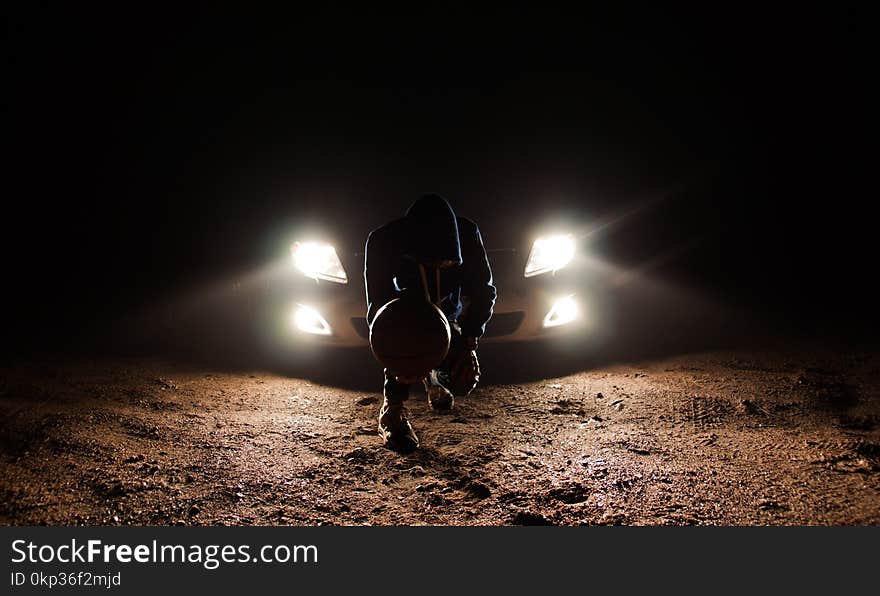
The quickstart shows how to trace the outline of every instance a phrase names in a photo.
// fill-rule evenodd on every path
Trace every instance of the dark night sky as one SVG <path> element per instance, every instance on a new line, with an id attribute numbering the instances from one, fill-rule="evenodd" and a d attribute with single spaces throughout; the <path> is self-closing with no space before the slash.
<path id="1" fill-rule="evenodd" d="M 488 221 L 493 210 L 510 217 L 552 197 L 601 217 L 648 199 L 663 199 L 603 235 L 597 249 L 616 262 L 636 264 L 696 237 L 698 245 L 657 273 L 804 322 L 815 316 L 832 325 L 874 319 L 870 283 L 876 266 L 870 200 L 876 193 L 864 173 L 872 156 L 867 123 L 869 75 L 864 17 L 857 14 L 638 15 L 609 25 L 575 17 L 550 19 L 523 13 L 479 22 L 471 15 L 421 15 L 408 20 L 344 18 L 341 9 L 317 16 L 299 14 L 247 16 L 209 12 L 150 14 L 122 11 L 38 8 L 9 18 L 8 178 L 5 200 L 6 293 L 14 330 L 32 337 L 97 327 L 146 302 L 164 299 L 189 284 L 244 270 L 276 256 L 273 240 L 307 208 L 338 201 L 370 215 L 401 210 L 419 191 L 441 191 L 462 211 Z"/>

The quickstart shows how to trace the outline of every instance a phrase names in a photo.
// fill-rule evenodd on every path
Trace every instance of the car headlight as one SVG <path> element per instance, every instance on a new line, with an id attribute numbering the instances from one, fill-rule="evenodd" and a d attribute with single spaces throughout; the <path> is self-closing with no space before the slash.
<path id="1" fill-rule="evenodd" d="M 556 271 L 563 268 L 573 259 L 576 249 L 575 239 L 570 235 L 554 235 L 550 236 L 540 237 L 534 241 L 524 272 L 524 277 L 529 277 L 552 271 Z"/>
<path id="2" fill-rule="evenodd" d="M 305 242 L 292 245 L 291 250 L 295 265 L 304 275 L 313 279 L 320 279 L 343 284 L 347 283 L 347 276 L 333 246 L 329 244 L 316 242 Z"/>

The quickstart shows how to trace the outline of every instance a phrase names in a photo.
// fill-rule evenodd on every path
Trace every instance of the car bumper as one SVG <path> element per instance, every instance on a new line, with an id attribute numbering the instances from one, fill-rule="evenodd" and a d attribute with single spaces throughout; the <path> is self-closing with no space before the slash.
<path id="1" fill-rule="evenodd" d="M 498 296 L 492 317 L 480 342 L 502 342 L 525 341 L 586 332 L 590 316 L 590 298 L 589 285 L 582 271 L 568 270 L 524 279 L 519 266 L 510 266 L 510 262 L 518 263 L 516 255 L 490 254 Z M 344 347 L 369 346 L 369 330 L 365 317 L 366 304 L 363 280 L 359 277 L 350 278 L 348 283 L 317 282 L 298 276 L 286 292 L 286 305 L 283 299 L 280 306 L 286 313 L 282 318 L 288 341 L 296 343 L 322 344 Z M 296 320 L 296 310 L 303 307 L 318 312 L 329 328 L 325 334 L 309 333 L 298 327 Z M 547 315 L 561 299 L 570 299 L 567 304 L 576 306 L 576 314 L 573 319 L 562 324 L 547 326 Z"/>

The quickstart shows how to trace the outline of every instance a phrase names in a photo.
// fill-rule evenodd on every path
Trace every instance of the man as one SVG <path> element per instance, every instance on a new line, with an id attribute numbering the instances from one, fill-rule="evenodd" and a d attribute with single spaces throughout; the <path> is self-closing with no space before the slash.
<path id="1" fill-rule="evenodd" d="M 398 377 L 385 369 L 384 398 L 379 417 L 379 433 L 386 446 L 404 452 L 415 450 L 420 442 L 410 423 L 404 403 L 409 396 L 410 384 L 424 382 L 430 406 L 438 410 L 450 410 L 454 403 L 454 395 L 467 395 L 479 381 L 479 366 L 476 352 L 478 341 L 491 317 L 496 295 L 490 267 L 477 224 L 467 219 L 456 216 L 448 202 L 437 194 L 423 196 L 410 206 L 405 216 L 371 232 L 367 239 L 364 271 L 367 303 L 367 320 L 371 325 L 378 310 L 390 300 L 409 291 L 427 293 L 448 318 L 452 331 L 450 350 L 444 362 L 424 379 Z M 467 300 L 467 307 L 463 309 L 462 297 Z"/>

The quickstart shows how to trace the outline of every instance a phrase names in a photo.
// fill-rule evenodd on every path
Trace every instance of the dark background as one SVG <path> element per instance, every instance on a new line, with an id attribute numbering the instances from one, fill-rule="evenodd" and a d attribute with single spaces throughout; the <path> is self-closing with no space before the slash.
<path id="1" fill-rule="evenodd" d="M 875 327 L 873 185 L 866 171 L 875 154 L 869 123 L 871 73 L 865 15 L 826 12 L 634 13 L 619 19 L 506 12 L 481 19 L 472 14 L 355 15 L 335 6 L 323 14 L 232 14 L 205 8 L 188 12 L 59 6 L 34 8 L 8 15 L 7 168 L 3 223 L 5 350 L 56 349 L 101 337 L 125 314 L 278 257 L 276 239 L 301 210 L 331 196 L 371 211 L 375 204 L 402 210 L 420 191 L 440 191 L 465 213 L 513 213 L 555 196 L 600 216 L 610 216 L 634 205 L 647 205 L 596 238 L 596 252 L 614 263 L 636 266 L 659 255 L 674 254 L 651 273 L 762 313 L 783 328 L 805 334 L 868 338 Z"/>

